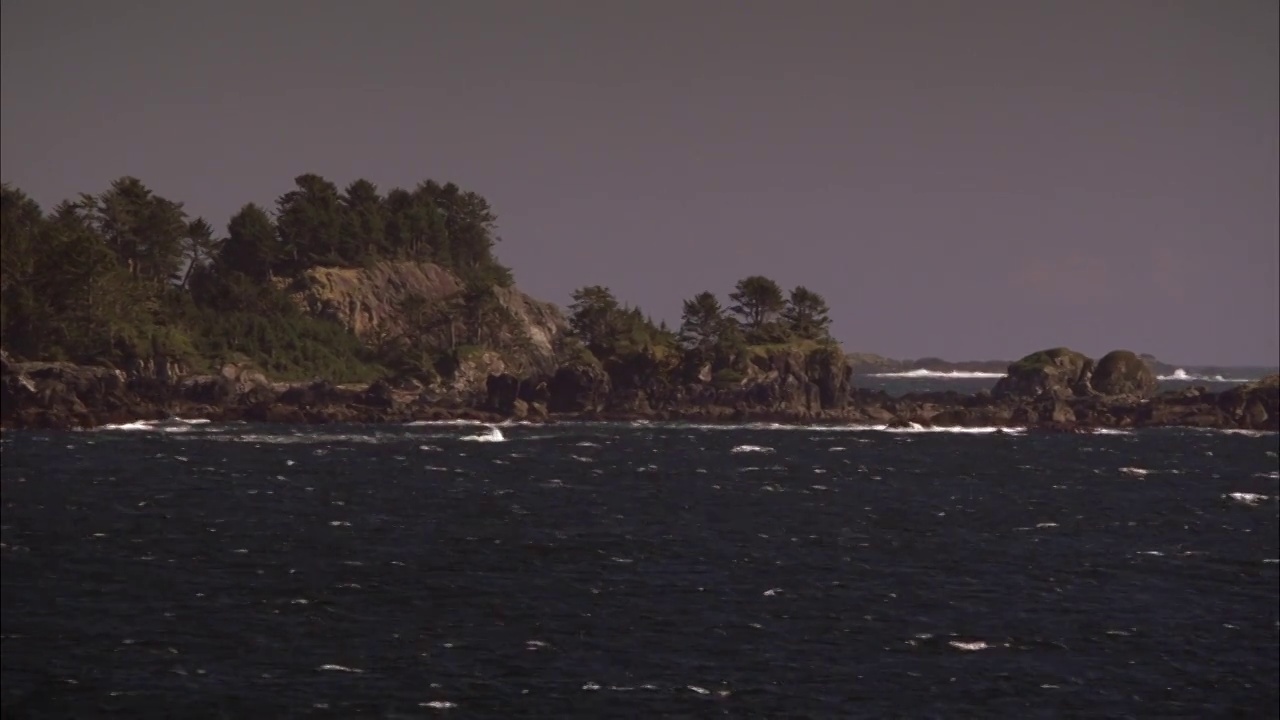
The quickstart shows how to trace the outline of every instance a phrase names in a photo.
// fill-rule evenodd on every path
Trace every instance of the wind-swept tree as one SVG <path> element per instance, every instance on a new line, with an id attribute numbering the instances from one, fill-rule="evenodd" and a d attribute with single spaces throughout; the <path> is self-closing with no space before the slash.
<path id="1" fill-rule="evenodd" d="M 786 303 L 783 292 L 778 284 L 767 277 L 756 275 L 744 278 L 737 283 L 734 292 L 729 295 L 730 300 L 735 304 L 730 307 L 731 312 L 739 316 L 744 327 L 749 330 L 759 330 L 767 323 L 774 321 L 785 308 Z"/>
<path id="2" fill-rule="evenodd" d="M 824 298 L 819 294 L 803 286 L 797 286 L 790 293 L 787 305 L 782 314 L 783 318 L 791 332 L 802 339 L 821 340 L 829 337 L 830 322 L 829 315 L 829 308 Z"/>

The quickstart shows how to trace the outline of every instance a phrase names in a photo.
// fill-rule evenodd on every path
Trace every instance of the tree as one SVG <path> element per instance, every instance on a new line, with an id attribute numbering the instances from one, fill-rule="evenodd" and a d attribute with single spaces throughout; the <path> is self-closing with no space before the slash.
<path id="1" fill-rule="evenodd" d="M 734 313 L 739 316 L 744 327 L 749 330 L 760 330 L 767 323 L 773 321 L 786 305 L 783 292 L 778 284 L 772 280 L 763 276 L 756 275 L 742 279 L 735 285 L 735 291 L 728 296 L 735 304 L 729 308 Z"/>
<path id="2" fill-rule="evenodd" d="M 122 177 L 113 182 L 110 188 L 99 196 L 82 195 L 79 205 L 92 229 L 103 238 L 132 276 L 160 285 L 176 280 L 182 263 L 183 243 L 188 227 L 186 214 L 181 204 L 155 195 L 136 177 Z"/>
<path id="3" fill-rule="evenodd" d="M 40 239 L 41 252 L 32 277 L 47 326 L 26 345 L 42 355 L 62 355 L 79 360 L 118 358 L 120 351 L 132 351 L 150 328 L 157 305 L 131 270 L 119 261 L 116 254 L 95 230 L 82 206 L 65 202 L 56 208 Z"/>
<path id="4" fill-rule="evenodd" d="M 341 200 L 343 208 L 342 248 L 352 261 L 360 262 L 369 257 L 382 256 L 386 251 L 386 236 L 388 221 L 388 211 L 375 185 L 368 180 L 358 179 L 346 187 Z"/>
<path id="5" fill-rule="evenodd" d="M 185 289 L 188 285 L 193 272 L 197 269 L 206 265 L 215 257 L 219 248 L 220 242 L 214 238 L 214 230 L 204 218 L 198 217 L 188 223 L 184 240 L 183 257 L 186 264 L 186 269 L 181 280 L 180 287 Z"/>
<path id="6" fill-rule="evenodd" d="M 0 185 L 0 345 L 21 354 L 26 354 L 25 345 L 37 337 L 44 322 L 44 309 L 46 305 L 37 286 L 37 269 L 41 263 L 42 236 L 45 232 L 45 218 L 40 206 L 20 190 L 7 184 Z"/>
<path id="7" fill-rule="evenodd" d="M 829 337 L 829 330 L 831 322 L 829 318 L 829 308 L 824 298 L 819 294 L 803 286 L 798 286 L 791 291 L 787 305 L 782 317 L 792 332 L 799 337 L 812 340 L 822 340 Z"/>
<path id="8" fill-rule="evenodd" d="M 11 287 L 22 283 L 29 278 L 35 261 L 39 236 L 44 224 L 44 215 L 39 205 L 24 193 L 6 183 L 0 187 L 0 293 Z"/>
<path id="9" fill-rule="evenodd" d="M 682 322 L 679 332 L 679 339 L 682 345 L 691 349 L 708 349 L 717 343 L 724 332 L 727 320 L 723 308 L 713 293 L 703 292 L 690 299 L 683 302 Z"/>
<path id="10" fill-rule="evenodd" d="M 586 286 L 573 292 L 569 321 L 571 333 L 580 340 L 593 352 L 599 354 L 606 354 L 614 342 L 616 326 L 616 315 L 620 309 L 619 304 L 607 286 Z"/>
<path id="11" fill-rule="evenodd" d="M 277 228 L 283 251 L 276 267 L 284 274 L 293 275 L 311 267 L 324 264 L 343 264 L 350 259 L 343 256 L 342 230 L 343 209 L 337 186 L 318 175 L 309 173 L 295 177 L 295 189 L 277 199 Z"/>
<path id="12" fill-rule="evenodd" d="M 278 240 L 275 226 L 265 210 L 252 202 L 242 207 L 228 224 L 228 236 L 218 256 L 219 271 L 239 273 L 258 281 L 264 281 L 271 277 L 271 269 L 280 257 L 282 249 Z"/>

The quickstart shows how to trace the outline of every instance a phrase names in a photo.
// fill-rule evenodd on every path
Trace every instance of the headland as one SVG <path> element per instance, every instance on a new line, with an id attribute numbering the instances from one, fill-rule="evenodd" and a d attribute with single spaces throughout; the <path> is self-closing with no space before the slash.
<path id="1" fill-rule="evenodd" d="M 1157 379 L 1175 369 L 1151 357 L 1120 349 L 1095 360 L 1063 347 L 1037 351 L 1019 360 L 954 363 L 935 358 L 904 362 L 845 350 L 830 335 L 830 308 L 821 294 L 804 286 L 786 289 L 762 274 L 743 278 L 724 299 L 705 291 L 684 301 L 680 327 L 668 328 L 598 285 L 579 288 L 566 311 L 522 293 L 494 254 L 496 216 L 482 196 L 434 181 L 383 193 L 363 179 L 341 189 L 318 175 L 301 175 L 271 210 L 248 203 L 232 218 L 223 234 L 133 178 L 121 178 L 99 195 L 84 195 L 45 212 L 17 188 L 3 187 L 0 366 L 0 427 L 67 429 L 172 417 L 288 423 L 372 423 L 426 420 L 665 420 L 1030 428 L 1049 431 L 1171 426 L 1280 431 L 1280 375 L 1223 388 L 1192 387 L 1162 392 Z M 933 392 L 896 396 L 855 386 L 856 375 L 915 371 L 997 373 L 991 389 L 975 393 Z"/>

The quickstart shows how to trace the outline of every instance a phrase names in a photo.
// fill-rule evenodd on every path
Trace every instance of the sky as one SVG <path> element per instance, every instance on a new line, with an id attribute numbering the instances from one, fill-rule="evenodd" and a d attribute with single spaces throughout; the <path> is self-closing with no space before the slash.
<path id="1" fill-rule="evenodd" d="M 1044 347 L 1067 346 L 1096 356 L 1120 347 L 1187 364 L 1280 363 L 1280 5 L 1273 0 L 735 0 L 288 0 L 181 2 L 161 0 L 2 0 L 0 15 L 0 175 L 48 207 L 129 174 L 220 227 L 247 201 L 270 205 L 303 173 L 316 172 L 341 185 L 364 176 L 384 190 L 436 178 L 485 195 L 500 218 L 499 256 L 528 294 L 565 305 L 577 287 L 599 284 L 656 317 L 678 325 L 682 300 L 708 289 L 724 298 L 737 280 L 757 273 L 824 294 L 845 349 L 906 358 L 1011 359 Z"/>

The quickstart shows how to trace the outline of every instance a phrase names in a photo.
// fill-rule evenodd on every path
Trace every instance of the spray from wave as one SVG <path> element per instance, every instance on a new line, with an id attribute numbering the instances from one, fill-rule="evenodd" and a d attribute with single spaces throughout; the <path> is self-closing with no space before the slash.
<path id="1" fill-rule="evenodd" d="M 915 379 L 927 378 L 938 379 L 997 379 L 1003 377 L 1005 373 L 981 371 L 962 371 L 958 370 L 948 371 L 937 371 L 925 369 L 917 369 L 903 372 L 873 373 L 867 377 Z"/>
<path id="2" fill-rule="evenodd" d="M 1248 378 L 1228 378 L 1221 375 L 1212 375 L 1189 373 L 1181 368 L 1177 368 L 1171 375 L 1157 376 L 1159 381 L 1207 382 L 1226 383 L 1240 383 L 1251 382 L 1252 380 Z"/>

